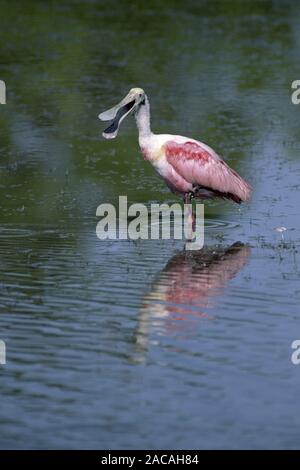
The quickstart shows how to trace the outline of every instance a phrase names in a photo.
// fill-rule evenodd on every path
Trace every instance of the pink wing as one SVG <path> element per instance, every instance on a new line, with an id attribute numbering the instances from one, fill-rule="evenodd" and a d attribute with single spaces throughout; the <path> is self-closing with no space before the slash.
<path id="1" fill-rule="evenodd" d="M 167 141 L 164 145 L 166 158 L 168 162 L 175 170 L 180 175 L 187 181 L 192 184 L 212 191 L 217 196 L 226 197 L 232 199 L 237 202 L 246 201 L 250 199 L 252 189 L 249 184 L 245 181 L 233 170 L 211 149 L 198 143 L 190 141 L 183 143 L 179 143 L 173 141 Z"/>

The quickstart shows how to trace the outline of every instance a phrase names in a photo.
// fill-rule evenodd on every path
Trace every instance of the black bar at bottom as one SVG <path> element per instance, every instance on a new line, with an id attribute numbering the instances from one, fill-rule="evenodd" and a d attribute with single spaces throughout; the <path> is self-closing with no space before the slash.
<path id="1" fill-rule="evenodd" d="M 148 451 L 140 450 L 125 451 L 119 450 L 84 450 L 80 451 L 50 450 L 4 450 L 0 452 L 0 465 L 7 462 L 30 463 L 51 463 L 60 462 L 93 463 L 104 468 L 111 465 L 120 465 L 126 468 L 135 468 L 140 465 L 179 465 L 188 464 L 191 469 L 203 464 L 210 463 L 257 463 L 269 463 L 275 461 L 282 464 L 300 462 L 300 451 L 270 450 L 238 451 L 228 450 L 213 451 L 201 450 L 152 450 Z"/>

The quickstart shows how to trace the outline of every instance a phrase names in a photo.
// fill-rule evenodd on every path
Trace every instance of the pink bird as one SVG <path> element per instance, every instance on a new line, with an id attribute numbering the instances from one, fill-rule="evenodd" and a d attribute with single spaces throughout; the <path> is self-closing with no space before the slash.
<path id="1" fill-rule="evenodd" d="M 190 203 L 192 198 L 203 199 L 218 197 L 229 199 L 239 203 L 249 201 L 251 194 L 251 186 L 223 161 L 213 149 L 201 142 L 184 136 L 165 134 L 154 134 L 150 127 L 150 107 L 148 98 L 143 89 L 139 88 L 132 88 L 124 99 L 116 106 L 100 114 L 99 118 L 104 121 L 112 121 L 109 127 L 103 132 L 103 136 L 108 139 L 116 138 L 121 123 L 129 114 L 134 112 L 139 134 L 139 143 L 143 157 L 153 165 L 158 174 L 162 177 L 169 188 L 173 193 L 183 196 L 185 203 Z"/>

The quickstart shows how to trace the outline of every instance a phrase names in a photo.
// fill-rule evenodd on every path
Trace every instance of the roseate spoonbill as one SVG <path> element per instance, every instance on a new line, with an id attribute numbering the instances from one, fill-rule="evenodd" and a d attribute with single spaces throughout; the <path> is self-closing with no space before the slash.
<path id="1" fill-rule="evenodd" d="M 224 162 L 213 149 L 201 142 L 193 139 L 177 135 L 163 134 L 154 134 L 150 127 L 150 107 L 148 98 L 143 89 L 139 88 L 132 88 L 124 99 L 118 105 L 98 115 L 100 120 L 107 121 L 112 121 L 107 129 L 102 134 L 107 139 L 111 139 L 117 136 L 121 122 L 130 114 L 134 112 L 139 135 L 139 143 L 143 157 L 151 163 L 173 193 L 184 196 L 184 203 L 190 203 L 192 198 L 204 199 L 216 197 L 226 198 L 239 203 L 250 200 L 252 190 L 249 184 Z"/>

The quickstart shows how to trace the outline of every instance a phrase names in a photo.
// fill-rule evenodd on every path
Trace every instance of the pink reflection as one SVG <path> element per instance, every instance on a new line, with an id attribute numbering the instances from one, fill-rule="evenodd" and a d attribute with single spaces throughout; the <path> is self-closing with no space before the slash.
<path id="1" fill-rule="evenodd" d="M 157 277 L 152 286 L 151 290 L 146 296 L 140 311 L 139 321 L 136 333 L 136 344 L 143 349 L 147 349 L 148 339 L 151 329 L 159 334 L 167 335 L 178 331 L 187 333 L 195 328 L 196 321 L 209 321 L 215 319 L 206 310 L 213 305 L 226 287 L 227 283 L 247 264 L 251 251 L 250 247 L 240 243 L 236 243 L 226 248 L 207 248 L 196 252 L 188 251 L 180 252 L 171 259 Z"/>

